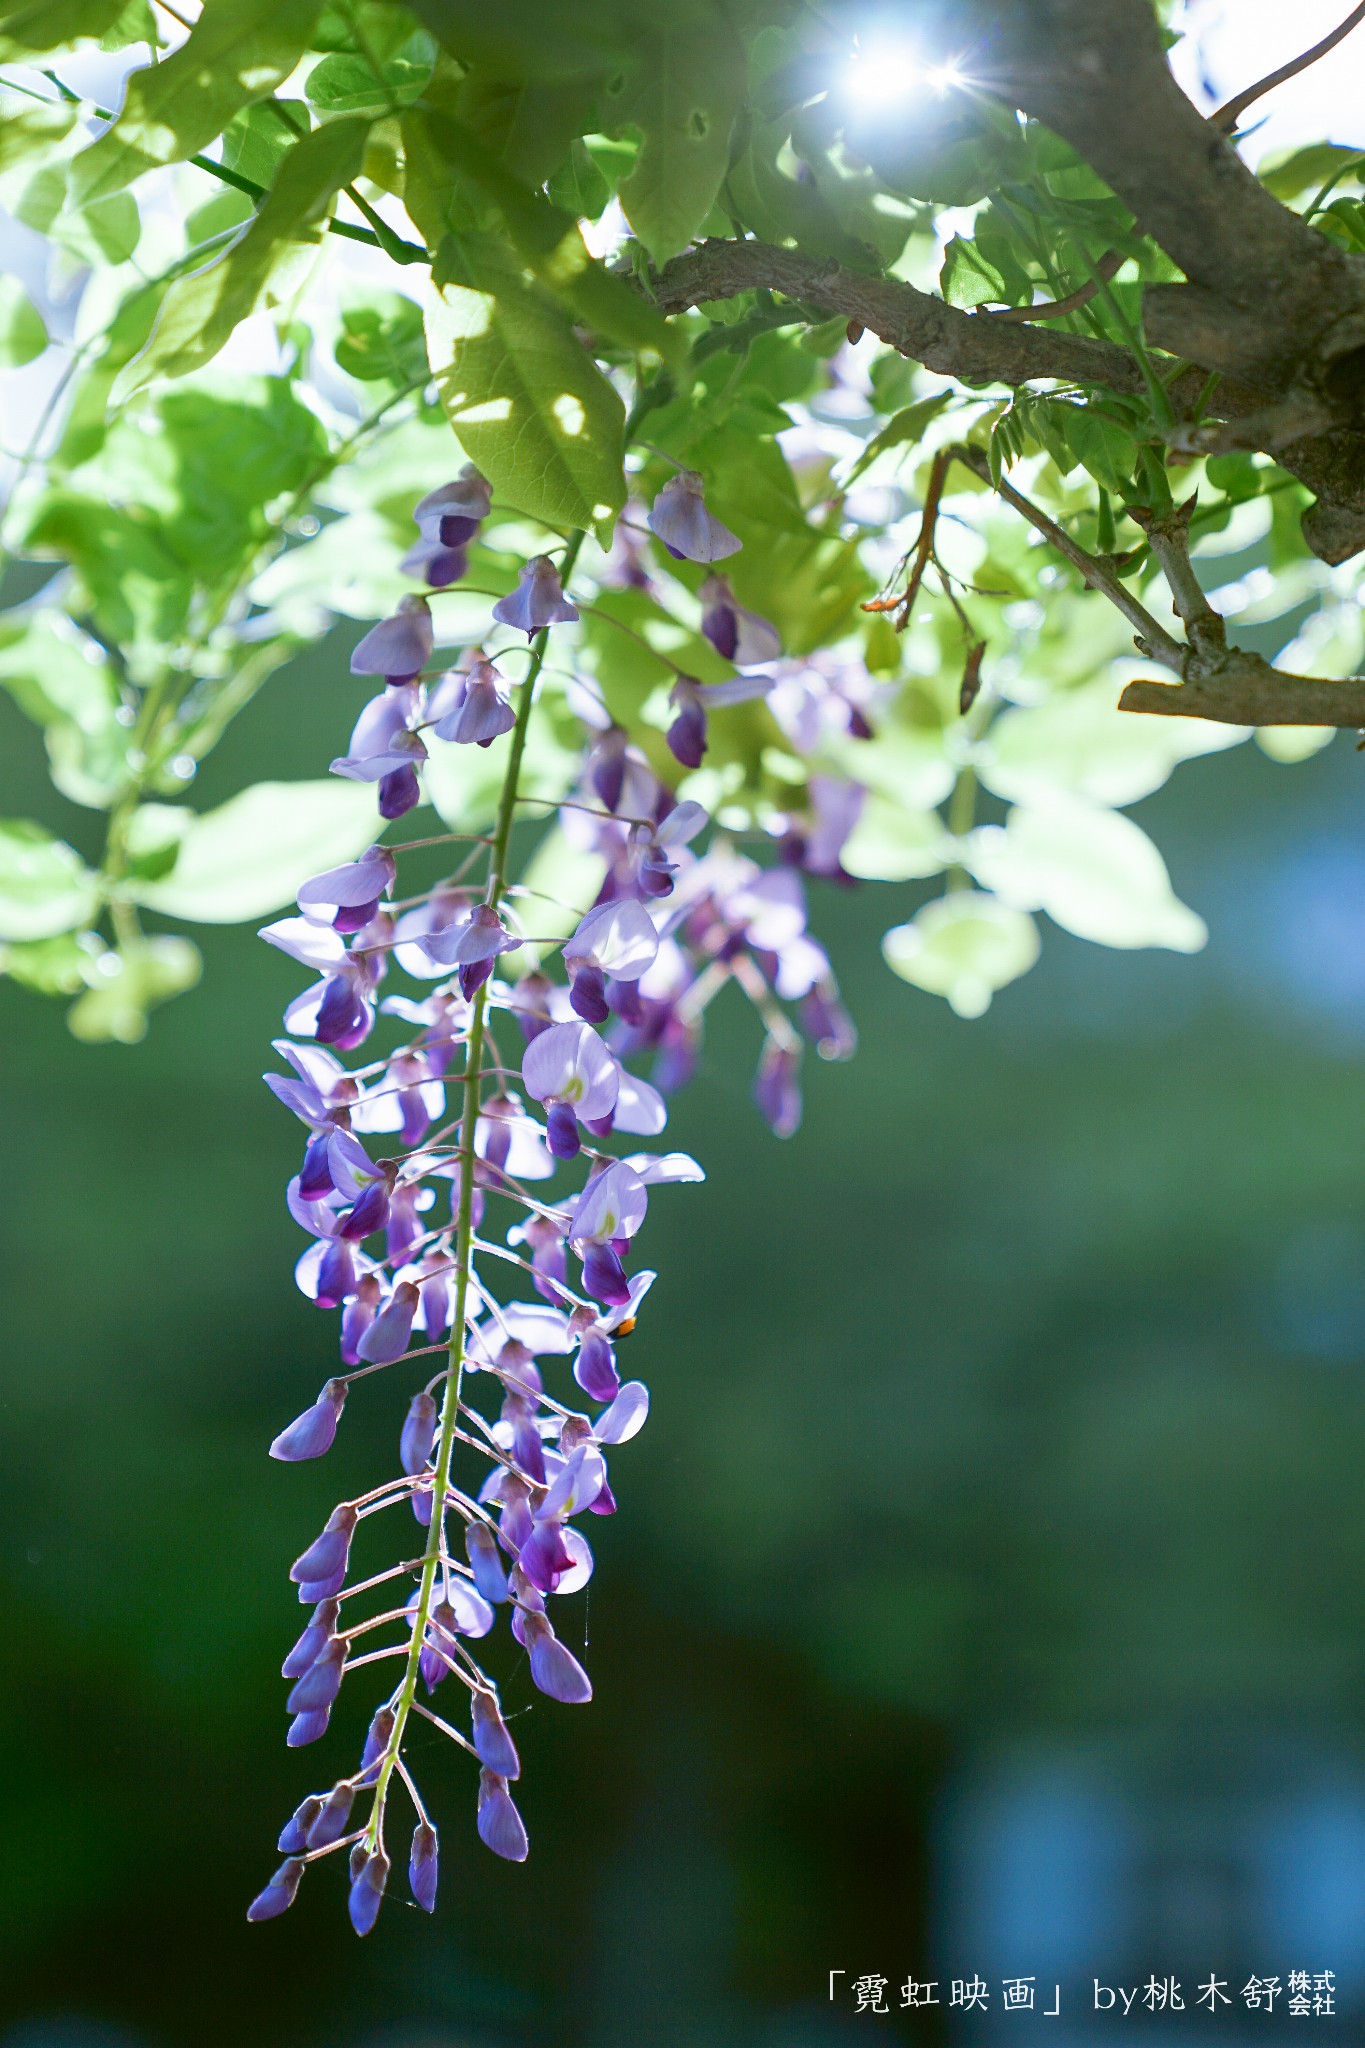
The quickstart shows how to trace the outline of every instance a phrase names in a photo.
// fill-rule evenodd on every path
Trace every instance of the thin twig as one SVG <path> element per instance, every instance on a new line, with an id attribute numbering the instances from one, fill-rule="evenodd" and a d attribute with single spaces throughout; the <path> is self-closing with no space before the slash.
<path id="1" fill-rule="evenodd" d="M 1233 97 L 1210 116 L 1210 124 L 1224 134 L 1231 134 L 1236 128 L 1243 112 L 1257 99 L 1297 75 L 1329 53 L 1365 19 L 1365 0 L 1361 1 L 1344 21 L 1317 44 Z"/>

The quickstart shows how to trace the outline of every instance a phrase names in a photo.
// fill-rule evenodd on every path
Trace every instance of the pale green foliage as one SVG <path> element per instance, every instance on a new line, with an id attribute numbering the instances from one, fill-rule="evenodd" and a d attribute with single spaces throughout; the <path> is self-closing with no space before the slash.
<path id="1" fill-rule="evenodd" d="M 193 33 L 134 65 L 119 118 L 63 97 L 66 58 L 146 32 L 121 0 L 0 1 L 0 202 L 50 242 L 54 306 L 74 289 L 74 336 L 15 279 L 0 286 L 0 365 L 54 394 L 15 477 L 3 537 L 37 595 L 0 615 L 0 686 L 42 733 L 58 798 L 107 816 L 102 861 L 25 820 L 0 827 L 0 968 L 37 992 L 76 997 L 71 1026 L 87 1038 L 136 1039 L 152 1007 L 197 978 L 194 946 L 143 921 L 226 922 L 281 910 L 306 875 L 355 854 L 376 834 L 372 787 L 262 779 L 201 815 L 187 799 L 195 770 L 258 689 L 335 619 L 369 623 L 414 585 L 399 570 L 416 499 L 473 460 L 495 496 L 462 586 L 432 599 L 441 649 L 473 644 L 527 556 L 588 528 L 574 583 L 585 613 L 543 676 L 521 787 L 549 804 L 570 791 L 582 740 L 576 709 L 594 699 L 669 782 L 754 842 L 809 828 L 823 780 L 853 780 L 866 792 L 842 865 L 886 896 L 886 958 L 896 974 L 974 1017 L 1038 956 L 1037 914 L 1108 946 L 1198 947 L 1205 933 L 1141 824 L 1124 816 L 1188 758 L 1239 743 L 1243 729 L 1117 713 L 1121 683 L 1139 671 L 1124 624 L 964 466 L 947 470 L 931 565 L 908 620 L 862 607 L 902 589 L 936 450 L 966 441 L 1085 549 L 1125 554 L 1126 585 L 1166 621 L 1170 604 L 1126 510 L 1199 492 L 1191 534 L 1202 575 L 1234 617 L 1292 643 L 1286 666 L 1347 674 L 1365 655 L 1350 577 L 1309 560 L 1297 531 L 1305 493 L 1266 458 L 1235 454 L 1169 472 L 1160 424 L 1146 402 L 1074 387 L 980 392 L 934 376 L 801 304 L 754 292 L 666 319 L 642 279 L 699 235 L 756 234 L 860 271 L 905 276 L 966 308 L 1069 294 L 1109 247 L 1129 263 L 1071 326 L 1130 345 L 1142 281 L 1172 274 L 1120 205 L 1058 139 L 971 94 L 893 121 L 840 96 L 849 49 L 836 19 L 793 5 L 532 0 L 499 11 L 477 0 L 207 1 Z M 775 623 L 788 657 L 774 696 L 713 713 L 704 767 L 684 777 L 664 740 L 675 670 L 715 683 L 734 673 L 699 632 L 701 569 L 652 555 L 647 588 L 625 586 L 609 547 L 624 507 L 631 531 L 678 463 L 702 473 L 710 506 L 744 541 L 727 568 L 740 601 Z M 1362 245 L 1361 157 L 1325 144 L 1267 169 L 1271 191 L 1305 209 L 1333 178 L 1321 231 Z M 432 748 L 426 829 L 486 826 L 502 771 L 497 750 Z M 548 811 L 527 884 L 566 902 L 598 886 Z M 317 771 L 344 746 L 355 703 L 339 655 L 337 700 L 311 706 Z M 1302 760 L 1325 735 L 1295 730 L 1257 735 L 1275 759 Z M 964 714 L 958 697 L 972 644 L 984 641 L 980 695 Z M 548 943 L 566 912 L 541 902 L 534 928 Z M 845 686 L 867 723 L 849 727 Z"/>

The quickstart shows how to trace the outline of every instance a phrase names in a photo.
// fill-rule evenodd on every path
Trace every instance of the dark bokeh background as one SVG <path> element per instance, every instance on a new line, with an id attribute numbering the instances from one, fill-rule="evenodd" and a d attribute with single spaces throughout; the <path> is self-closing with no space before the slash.
<path id="1" fill-rule="evenodd" d="M 600 1564 L 582 1615 L 598 1697 L 586 1711 L 558 1708 L 512 1677 L 532 1861 L 510 1869 L 476 1842 L 471 1772 L 433 1731 L 418 1760 L 443 1833 L 442 1903 L 433 1922 L 394 1898 L 365 1945 L 348 1932 L 340 1869 L 324 1864 L 284 1921 L 250 1930 L 242 1919 L 289 1809 L 358 1744 L 369 1701 L 342 1707 L 326 1757 L 286 1751 L 278 1664 L 299 1623 L 285 1569 L 339 1493 L 387 1475 L 408 1389 L 371 1380 L 353 1396 L 336 1450 L 319 1468 L 271 1465 L 264 1446 L 331 1369 L 336 1331 L 291 1285 L 299 1238 L 281 1205 L 298 1133 L 257 1079 L 297 968 L 239 930 L 206 933 L 206 979 L 130 1051 L 76 1045 L 54 1007 L 2 985 L 6 1137 L 0 1507 L 5 1602 L 0 2037 L 3 2047 L 497 2048 L 503 2043 L 813 2048 L 866 2038 L 1104 2041 L 1123 2021 L 1089 2012 L 1091 1985 L 1179 1975 L 1189 2009 L 1175 2025 L 1209 2043 L 1352 2031 L 1365 1981 L 1365 1775 L 1361 1747 L 1365 1425 L 1365 763 L 1343 742 L 1305 766 L 1277 769 L 1250 747 L 1191 765 L 1140 811 L 1214 935 L 1203 957 L 1108 954 L 1049 931 L 1042 966 L 970 1026 L 886 973 L 875 941 L 915 892 L 829 893 L 816 909 L 864 1037 L 855 1063 L 810 1072 L 805 1128 L 783 1148 L 749 1109 L 750 1020 L 721 1005 L 700 1082 L 676 1104 L 671 1131 L 711 1175 L 652 1203 L 647 1251 L 662 1273 L 629 1361 L 655 1390 L 649 1429 L 612 1464 L 622 1512 L 593 1530 Z M 253 705 L 200 779 L 205 804 L 260 774 L 315 775 L 354 707 L 319 655 Z M 1195 2008 L 1198 1981 L 1333 1969 L 1352 2022 Z M 46 792 L 37 738 L 2 706 L 3 812 L 42 816 L 78 840 L 91 823 Z M 1001 1976 L 1031 1973 L 1061 2020 L 999 2014 Z M 950 2013 L 948 1981 L 981 1973 L 993 1988 L 989 2015 Z M 864 1971 L 886 1976 L 890 2017 L 855 2016 L 848 1987 Z M 895 2009 L 906 1977 L 936 1980 L 943 2003 L 912 2023 Z"/>

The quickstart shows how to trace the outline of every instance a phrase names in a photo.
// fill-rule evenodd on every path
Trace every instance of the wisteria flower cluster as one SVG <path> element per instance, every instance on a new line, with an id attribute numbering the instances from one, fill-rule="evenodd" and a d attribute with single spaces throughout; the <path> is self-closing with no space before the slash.
<path id="1" fill-rule="evenodd" d="M 802 840 L 767 867 L 716 837 L 701 851 L 708 813 L 667 786 L 614 724 L 588 726 L 579 785 L 559 816 L 570 847 L 596 855 L 603 884 L 557 950 L 535 936 L 535 896 L 508 881 L 508 856 L 523 750 L 549 634 L 580 617 L 562 584 L 578 550 L 528 560 L 513 592 L 494 603 L 489 627 L 526 635 L 524 674 L 514 683 L 479 646 L 436 674 L 431 594 L 460 579 L 491 494 L 470 468 L 415 507 L 419 536 L 403 565 L 427 583 L 361 639 L 351 667 L 383 680 L 332 771 L 377 785 L 380 818 L 400 819 L 422 798 L 421 769 L 433 744 L 507 748 L 494 831 L 385 845 L 303 884 L 297 910 L 263 935 L 317 976 L 289 1005 L 270 1088 L 306 1128 L 303 1156 L 287 1204 L 310 1241 L 295 1269 L 303 1293 L 340 1316 L 341 1369 L 270 1447 L 283 1462 L 317 1458 L 331 1448 L 353 1387 L 371 1374 L 413 1367 L 416 1380 L 398 1436 L 398 1474 L 338 1506 L 290 1570 L 309 1618 L 283 1663 L 293 1747 L 320 1739 L 346 1677 L 369 1665 L 396 1668 L 353 1771 L 303 1799 L 279 1836 L 283 1861 L 248 1913 L 267 1920 L 289 1908 L 308 1863 L 339 1849 L 350 1851 L 350 1919 L 360 1935 L 374 1927 L 390 1876 L 390 1800 L 401 1785 L 413 1810 L 408 1883 L 419 1906 L 435 1909 L 439 1837 L 404 1754 L 413 1715 L 441 1729 L 477 1766 L 477 1832 L 493 1853 L 518 1862 L 529 1842 L 513 1793 L 522 1769 L 499 1685 L 480 1648 L 504 1611 L 534 1688 L 565 1705 L 587 1703 L 592 1682 L 553 1618 L 594 1571 L 588 1518 L 616 1512 L 608 1457 L 644 1426 L 650 1398 L 642 1381 L 621 1378 L 617 1352 L 656 1276 L 634 1259 L 652 1190 L 704 1178 L 687 1154 L 648 1149 L 666 1128 L 665 1097 L 694 1071 L 706 1006 L 732 980 L 750 997 L 766 1025 L 754 1096 L 775 1132 L 798 1124 L 800 1038 L 786 1005 L 827 1055 L 853 1048 L 825 953 L 806 931 Z M 740 545 L 706 508 L 700 479 L 686 471 L 658 496 L 649 524 L 672 556 L 712 563 Z M 704 632 L 739 670 L 776 659 L 778 636 L 713 574 L 703 587 Z M 680 677 L 668 745 L 684 768 L 701 760 L 708 709 L 771 689 L 772 675 L 707 686 Z M 451 876 L 412 898 L 399 896 L 399 859 L 421 845 L 469 845 Z M 411 1514 L 417 1534 L 399 1563 L 376 1562 L 366 1524 Z M 382 1023 L 399 1027 L 394 1049 L 347 1066 Z M 395 965 L 418 992 L 382 993 Z"/>

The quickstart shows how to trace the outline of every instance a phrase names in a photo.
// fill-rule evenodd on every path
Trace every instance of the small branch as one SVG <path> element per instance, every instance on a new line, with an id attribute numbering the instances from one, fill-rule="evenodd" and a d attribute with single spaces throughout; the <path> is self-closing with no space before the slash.
<path id="1" fill-rule="evenodd" d="M 1098 258 L 1094 266 L 1094 276 L 1072 293 L 1057 301 L 1045 301 L 1024 307 L 996 309 L 976 315 L 993 323 L 1042 321 L 1059 318 L 1080 310 L 1094 299 L 1102 284 L 1113 278 L 1126 259 L 1122 252 L 1110 249 Z"/>
<path id="2" fill-rule="evenodd" d="M 1277 670 L 1257 655 L 1237 650 L 1219 667 L 1179 685 L 1141 678 L 1126 685 L 1117 707 L 1123 711 L 1198 718 L 1245 726 L 1305 725 L 1365 729 L 1365 678 L 1326 680 L 1304 677 Z"/>
<path id="3" fill-rule="evenodd" d="M 1162 520 L 1140 507 L 1129 506 L 1129 515 L 1147 536 L 1148 543 L 1170 589 L 1174 611 L 1184 627 L 1189 644 L 1201 658 L 1214 659 L 1226 653 L 1226 637 L 1223 619 L 1210 605 L 1192 565 L 1189 550 L 1189 525 L 1197 497 L 1192 496 L 1170 516 Z"/>
<path id="4" fill-rule="evenodd" d="M 937 514 L 947 470 L 955 451 L 950 447 L 939 451 L 933 459 L 923 505 L 920 530 L 912 564 L 904 591 L 895 597 L 874 599 L 859 606 L 863 611 L 875 613 L 897 610 L 896 631 L 903 632 L 909 622 L 912 607 L 933 553 Z"/>
<path id="5" fill-rule="evenodd" d="M 989 465 L 983 452 L 961 443 L 950 452 L 1034 526 L 1064 558 L 1074 566 L 1088 586 L 1103 594 L 1133 625 L 1141 651 L 1179 675 L 1182 671 L 1186 651 L 1151 615 L 1104 563 L 1083 549 L 1064 530 L 1002 478 L 992 486 Z"/>
<path id="6" fill-rule="evenodd" d="M 1241 115 L 1256 100 L 1300 73 L 1330 52 L 1365 19 L 1365 0 L 1363 0 L 1339 26 L 1307 51 L 1261 79 L 1228 101 L 1210 116 L 1210 123 L 1223 134 L 1231 135 L 1239 124 Z"/>

